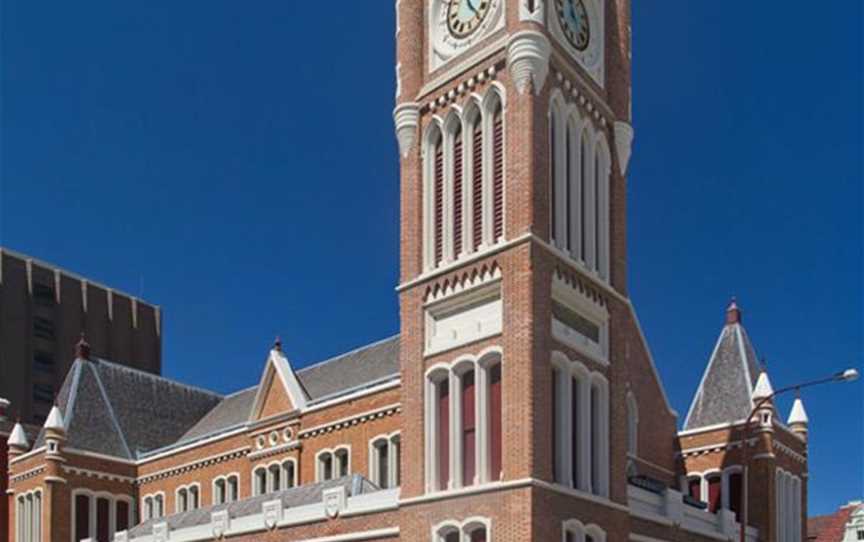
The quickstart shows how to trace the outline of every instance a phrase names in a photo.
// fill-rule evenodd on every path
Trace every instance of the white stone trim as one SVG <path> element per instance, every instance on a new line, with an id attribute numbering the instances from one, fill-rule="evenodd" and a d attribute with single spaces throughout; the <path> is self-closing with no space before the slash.
<path id="1" fill-rule="evenodd" d="M 338 457 L 343 454 L 347 457 L 347 463 L 346 467 L 347 475 L 351 475 L 352 469 L 351 446 L 348 444 L 342 444 L 329 448 L 324 448 L 315 453 L 315 478 L 318 483 L 333 479 L 337 479 L 343 476 L 340 472 L 338 460 Z M 328 456 L 330 460 L 331 472 L 329 477 L 326 476 L 321 461 Z"/>
<path id="2" fill-rule="evenodd" d="M 41 542 L 43 537 L 44 497 L 44 491 L 42 487 L 38 487 L 16 495 L 14 500 L 10 499 L 10 508 L 9 513 L 11 516 L 13 505 L 15 512 L 15 530 L 11 542 Z M 4 531 L 7 526 L 3 525 Z"/>
<path id="3" fill-rule="evenodd" d="M 451 520 L 446 520 L 432 526 L 431 539 L 435 542 L 446 542 L 445 537 L 456 532 L 460 535 L 460 542 L 471 542 L 471 536 L 478 529 L 485 530 L 486 534 L 486 540 L 490 542 L 494 539 L 492 531 L 492 521 L 488 518 L 480 516 L 472 516 L 461 521 Z"/>
<path id="4" fill-rule="evenodd" d="M 562 351 L 552 351 L 550 363 L 559 380 L 552 385 L 557 386 L 556 400 L 558 427 L 556 431 L 555 460 L 560 484 L 604 497 L 609 496 L 609 382 L 602 373 L 590 370 L 578 361 L 569 359 Z M 579 384 L 578 394 L 580 419 L 577 425 L 581 433 L 579 437 L 578 463 L 575 470 L 571 460 L 573 454 L 572 419 L 573 383 L 575 379 Z M 591 403 L 596 393 L 598 404 Z M 596 435 L 591 433 L 592 426 L 597 431 Z"/>
<path id="5" fill-rule="evenodd" d="M 369 465 L 369 479 L 374 483 L 383 489 L 391 489 L 400 485 L 399 460 L 401 453 L 401 432 L 398 430 L 388 434 L 380 434 L 370 439 L 368 448 L 369 454 L 368 467 Z M 388 477 L 386 484 L 382 484 L 381 480 L 379 451 L 382 447 L 386 447 L 388 451 L 387 458 L 387 471 Z"/>
<path id="6" fill-rule="evenodd" d="M 476 355 L 466 354 L 458 357 L 449 363 L 438 363 L 426 370 L 424 377 L 425 470 L 426 476 L 425 486 L 427 493 L 446 491 L 471 485 L 488 484 L 493 477 L 489 470 L 491 449 L 488 441 L 489 423 L 486 405 L 488 401 L 488 370 L 501 363 L 503 379 L 504 358 L 503 349 L 497 344 L 484 349 Z M 461 382 L 462 375 L 473 371 L 475 376 L 475 410 L 476 452 L 475 479 L 468 484 L 463 480 Z M 438 442 L 438 428 L 437 387 L 442 380 L 447 380 L 449 388 L 449 468 L 450 480 L 446 488 L 439 487 Z"/>
<path id="7" fill-rule="evenodd" d="M 562 542 L 567 542 L 567 534 L 573 535 L 573 542 L 585 542 L 588 536 L 592 538 L 594 542 L 606 542 L 606 534 L 604 530 L 595 524 L 590 524 L 586 525 L 576 519 L 569 519 L 562 523 Z"/>
<path id="8" fill-rule="evenodd" d="M 511 35 L 507 44 L 507 63 L 510 69 L 510 73 L 518 92 L 524 94 L 530 91 L 538 96 L 542 90 L 549 72 L 549 60 L 551 52 L 551 46 L 547 37 L 543 33 L 532 30 L 523 30 Z"/>
<path id="9" fill-rule="evenodd" d="M 215 477 L 211 482 L 211 506 L 235 502 L 241 499 L 240 482 L 240 472 L 232 472 L 227 474 Z M 217 499 L 217 482 L 223 482 L 225 488 L 221 490 L 222 492 L 221 499 Z M 230 483 L 232 479 L 236 480 L 236 489 L 232 497 L 231 493 Z"/>

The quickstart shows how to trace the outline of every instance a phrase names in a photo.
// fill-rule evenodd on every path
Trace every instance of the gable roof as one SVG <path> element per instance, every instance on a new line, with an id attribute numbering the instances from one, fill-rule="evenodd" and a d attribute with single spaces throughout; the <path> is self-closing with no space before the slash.
<path id="1" fill-rule="evenodd" d="M 739 318 L 727 322 L 722 330 L 708 363 L 684 423 L 683 430 L 688 430 L 743 420 L 749 415 L 753 405 L 752 400 L 753 389 L 761 372 L 754 348 Z"/>
<path id="2" fill-rule="evenodd" d="M 58 395 L 57 403 L 63 415 L 67 433 L 67 447 L 127 459 L 135 459 L 139 453 L 173 444 L 223 399 L 220 395 L 100 359 L 92 360 L 76 359 Z M 39 434 L 37 446 L 44 444 L 44 430 Z"/>
<path id="3" fill-rule="evenodd" d="M 261 384 L 226 396 L 177 382 L 100 359 L 90 361 L 78 359 L 74 362 L 58 394 L 57 401 L 67 432 L 67 447 L 125 459 L 134 460 L 246 426 L 249 422 L 268 372 L 273 382 L 292 382 L 286 389 L 292 390 L 292 398 L 302 394 L 302 400 L 294 403 L 295 407 L 328 399 L 399 377 L 399 336 L 393 336 L 294 372 L 286 358 L 277 350 L 271 351 Z M 44 428 L 39 434 L 37 446 L 44 445 Z"/>

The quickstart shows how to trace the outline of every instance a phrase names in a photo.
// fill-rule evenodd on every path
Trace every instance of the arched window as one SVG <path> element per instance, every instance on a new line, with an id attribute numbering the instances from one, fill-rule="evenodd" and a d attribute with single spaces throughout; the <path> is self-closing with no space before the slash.
<path id="1" fill-rule="evenodd" d="M 271 492 L 276 492 L 282 490 L 282 467 L 278 464 L 273 464 L 268 467 L 268 485 Z"/>
<path id="2" fill-rule="evenodd" d="M 287 460 L 281 464 L 282 472 L 283 488 L 292 488 L 296 486 L 297 482 L 296 478 L 297 472 L 295 461 L 291 460 Z"/>
<path id="3" fill-rule="evenodd" d="M 41 542 L 42 538 L 42 491 L 36 490 L 17 496 L 15 507 L 16 542 Z"/>
<path id="4" fill-rule="evenodd" d="M 187 489 L 184 487 L 182 487 L 177 490 L 176 496 L 176 500 L 175 509 L 176 513 L 183 513 L 189 509 L 189 498 Z"/>
<path id="5" fill-rule="evenodd" d="M 460 383 L 461 433 L 461 459 L 462 465 L 461 480 L 463 486 L 469 486 L 475 483 L 477 459 L 476 454 L 477 444 L 476 423 L 477 419 L 476 412 L 476 391 L 475 372 L 472 368 L 461 374 L 459 379 Z"/>
<path id="6" fill-rule="evenodd" d="M 344 448 L 340 448 L 334 452 L 337 469 L 338 477 L 344 477 L 349 475 L 350 471 L 350 455 L 348 449 Z"/>
<path id="7" fill-rule="evenodd" d="M 225 503 L 227 499 L 226 494 L 226 480 L 223 478 L 219 478 L 214 481 L 213 486 L 213 504 L 217 505 Z"/>
<path id="8" fill-rule="evenodd" d="M 490 469 L 489 480 L 496 481 L 503 479 L 502 446 L 503 433 L 502 404 L 502 374 L 501 363 L 497 362 L 487 369 L 488 379 L 488 409 L 490 454 L 489 463 Z"/>
<path id="9" fill-rule="evenodd" d="M 702 500 L 702 490 L 701 492 L 702 481 L 701 476 L 691 476 L 687 478 L 687 491 L 690 497 L 697 500 Z"/>
<path id="10" fill-rule="evenodd" d="M 87 539 L 100 540 L 112 540 L 117 532 L 124 531 L 128 529 L 132 523 L 132 513 L 131 498 L 126 495 L 117 495 L 104 492 L 95 493 L 85 489 L 77 489 L 72 492 L 71 508 L 72 532 L 72 541 L 77 542 Z M 154 517 L 161 517 L 161 512 L 153 509 L 156 496 L 150 495 L 144 497 L 143 503 L 150 503 L 150 509 L 141 512 L 145 514 L 149 513 Z M 41 542 L 41 535 L 32 541 Z M 36 526 L 41 529 L 41 518 L 40 523 Z"/>
<path id="11" fill-rule="evenodd" d="M 427 453 L 430 476 L 428 486 L 431 491 L 440 491 L 445 490 L 449 487 L 450 477 L 450 395 L 449 372 L 440 370 L 428 376 L 429 380 L 427 395 L 428 401 L 427 418 L 429 422 L 427 433 Z"/>
<path id="12" fill-rule="evenodd" d="M 379 488 L 384 489 L 398 487 L 400 483 L 399 478 L 399 454 L 400 438 L 398 434 L 394 434 L 389 436 L 384 435 L 373 438 L 370 442 L 370 478 Z"/>
<path id="13" fill-rule="evenodd" d="M 464 248 L 464 231 L 463 227 L 464 221 L 464 144 L 461 124 L 458 123 L 454 125 L 452 136 L 453 146 L 452 157 L 453 200 L 452 221 L 453 249 L 454 257 L 458 258 L 463 254 Z"/>
<path id="14" fill-rule="evenodd" d="M 553 356 L 553 376 L 554 382 L 553 421 L 554 427 L 552 435 L 555 452 L 554 480 L 560 484 L 604 496 L 608 495 L 609 446 L 608 413 L 608 385 L 604 377 L 598 372 L 590 372 L 581 363 L 569 360 L 563 353 L 555 352 Z"/>
<path id="15" fill-rule="evenodd" d="M 236 502 L 239 498 L 239 475 L 232 475 L 228 477 L 227 490 L 227 494 L 226 496 L 227 502 Z"/>
<path id="16" fill-rule="evenodd" d="M 434 261 L 436 267 L 442 263 L 444 251 L 444 221 L 443 217 L 444 213 L 444 200 L 445 196 L 444 187 L 444 155 L 443 142 L 440 137 L 434 145 L 432 149 L 433 155 L 433 168 L 432 172 L 433 176 L 434 226 Z"/>
<path id="17" fill-rule="evenodd" d="M 502 105 L 496 94 L 496 98 L 492 106 L 492 135 L 491 139 L 492 149 L 491 165 L 492 169 L 492 218 L 493 240 L 496 243 L 504 237 L 504 117 Z"/>
<path id="18" fill-rule="evenodd" d="M 485 518 L 470 518 L 460 523 L 453 521 L 448 521 L 433 528 L 433 542 L 491 542 L 491 522 Z"/>
<path id="19" fill-rule="evenodd" d="M 263 495 L 267 493 L 267 471 L 265 467 L 260 467 L 255 469 L 253 477 L 254 483 L 254 495 L 256 496 Z"/>
<path id="20" fill-rule="evenodd" d="M 332 453 L 328 452 L 322 452 L 318 458 L 318 482 L 334 479 L 333 458 Z"/>
<path id="21" fill-rule="evenodd" d="M 483 182 L 484 162 L 484 153 L 482 120 L 479 110 L 470 124 L 471 133 L 472 165 L 471 171 L 472 179 L 472 223 L 473 251 L 479 250 L 483 244 L 484 237 L 483 220 L 484 198 Z"/>

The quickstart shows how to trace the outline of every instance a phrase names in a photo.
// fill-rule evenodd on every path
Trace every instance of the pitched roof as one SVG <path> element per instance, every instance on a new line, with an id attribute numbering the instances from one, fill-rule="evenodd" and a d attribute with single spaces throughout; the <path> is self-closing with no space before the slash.
<path id="1" fill-rule="evenodd" d="M 258 390 L 257 386 L 225 396 L 103 360 L 89 361 L 78 358 L 71 368 L 58 394 L 57 400 L 67 431 L 67 447 L 125 459 L 136 459 L 148 454 L 192 442 L 240 427 L 247 423 Z M 399 376 L 399 337 L 395 336 L 354 350 L 300 370 L 295 374 L 311 401 L 322 400 Z M 44 430 L 39 435 L 37 446 L 44 445 Z"/>
<path id="2" fill-rule="evenodd" d="M 740 320 L 735 319 L 724 326 L 709 361 L 684 423 L 684 430 L 692 429 L 742 420 L 748 416 L 752 407 L 752 397 L 753 389 L 761 372 L 754 349 Z"/>
<path id="3" fill-rule="evenodd" d="M 170 531 L 209 524 L 211 520 L 212 513 L 227 510 L 231 520 L 262 513 L 264 503 L 278 499 L 282 501 L 283 508 L 290 508 L 322 502 L 324 490 L 344 486 L 348 497 L 374 492 L 378 490 L 371 482 L 358 474 L 345 477 L 320 483 L 301 486 L 273 493 L 252 497 L 236 502 L 200 508 L 187 512 L 149 520 L 132 528 L 128 533 L 130 539 L 152 535 L 154 525 L 166 523 Z"/>
<path id="4" fill-rule="evenodd" d="M 807 526 L 808 540 L 812 540 L 816 542 L 842 542 L 844 538 L 846 527 L 851 515 L 857 510 L 862 509 L 861 502 L 856 502 L 842 507 L 832 514 L 812 517 L 808 518 Z"/>
<path id="5" fill-rule="evenodd" d="M 312 401 L 330 397 L 342 392 L 376 383 L 399 374 L 399 336 L 396 335 L 324 361 L 298 371 L 297 376 Z"/>
<path id="6" fill-rule="evenodd" d="M 103 360 L 90 361 L 78 359 L 73 365 L 62 387 L 57 400 L 67 428 L 67 446 L 78 449 L 126 459 L 135 459 L 139 453 L 173 444 L 221 401 L 223 396 Z M 44 443 L 44 431 L 39 434 L 38 445 Z"/>

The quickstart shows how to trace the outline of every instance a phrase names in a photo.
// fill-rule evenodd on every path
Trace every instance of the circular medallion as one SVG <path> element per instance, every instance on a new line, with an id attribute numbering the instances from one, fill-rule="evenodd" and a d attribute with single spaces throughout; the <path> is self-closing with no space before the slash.
<path id="1" fill-rule="evenodd" d="M 556 0 L 556 9 L 562 30 L 570 44 L 579 51 L 584 51 L 588 48 L 591 38 L 591 31 L 588 11 L 583 0 Z"/>
<path id="2" fill-rule="evenodd" d="M 465 38 L 472 34 L 480 25 L 489 13 L 490 10 L 491 0 L 451 0 L 447 8 L 447 26 L 451 35 L 456 38 Z"/>

